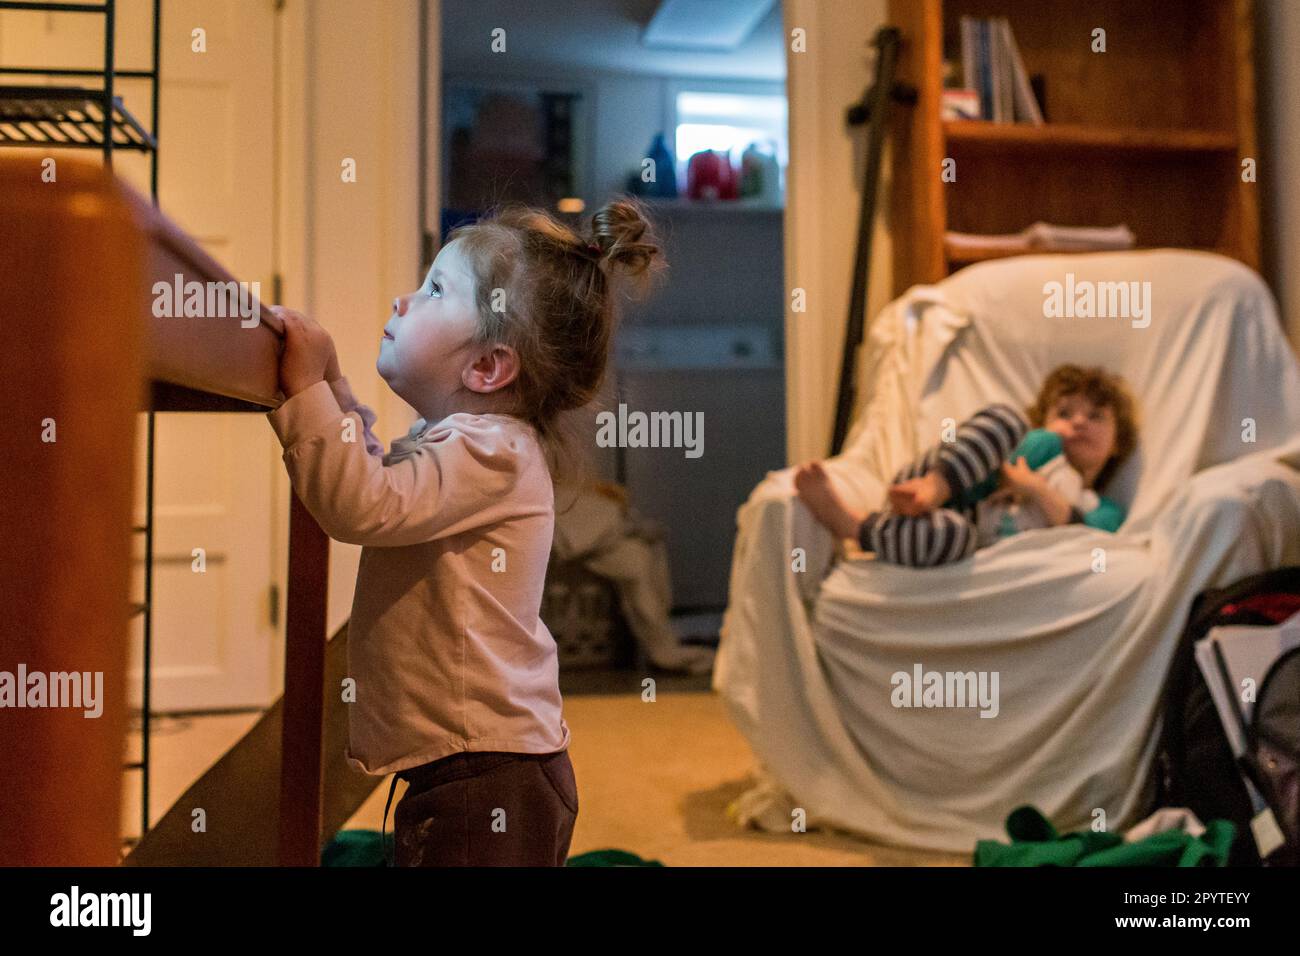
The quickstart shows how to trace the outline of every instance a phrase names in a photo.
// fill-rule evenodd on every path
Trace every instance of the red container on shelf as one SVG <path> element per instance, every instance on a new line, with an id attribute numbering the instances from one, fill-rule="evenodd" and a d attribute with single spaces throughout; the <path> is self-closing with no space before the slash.
<path id="1" fill-rule="evenodd" d="M 689 161 L 687 171 L 687 196 L 693 200 L 734 200 L 738 198 L 738 173 L 731 163 L 728 153 L 711 150 L 703 150 L 693 155 Z"/>

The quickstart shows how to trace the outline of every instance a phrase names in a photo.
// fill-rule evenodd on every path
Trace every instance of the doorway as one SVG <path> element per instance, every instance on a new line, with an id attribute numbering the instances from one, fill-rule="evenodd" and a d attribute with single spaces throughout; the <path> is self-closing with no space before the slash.
<path id="1" fill-rule="evenodd" d="M 587 451 L 596 475 L 625 487 L 632 508 L 665 530 L 677 619 L 715 631 L 726 602 L 736 510 L 767 471 L 785 466 L 784 277 L 783 263 L 784 167 L 788 163 L 784 40 L 781 5 L 773 0 L 726 4 L 590 2 L 571 9 L 486 0 L 473 4 L 443 5 L 442 233 L 479 215 L 495 201 L 517 200 L 546 209 L 577 228 L 608 200 L 629 192 L 647 204 L 668 262 L 667 282 L 649 300 L 628 304 L 621 317 L 608 393 L 594 410 L 666 411 L 704 418 L 703 454 L 693 458 L 673 448 L 600 447 L 593 419 Z M 734 193 L 710 180 L 720 163 L 735 172 Z M 667 175 L 644 180 L 645 160 L 663 160 L 669 154 Z M 717 160 L 691 161 L 702 151 L 712 151 Z"/>

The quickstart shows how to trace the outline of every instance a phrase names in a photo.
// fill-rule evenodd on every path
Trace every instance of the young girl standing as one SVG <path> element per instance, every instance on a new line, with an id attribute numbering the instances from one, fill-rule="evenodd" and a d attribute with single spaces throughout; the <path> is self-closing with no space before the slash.
<path id="1" fill-rule="evenodd" d="M 569 446 L 557 416 L 593 400 L 603 380 L 614 328 L 613 274 L 644 275 L 659 253 L 637 202 L 619 200 L 596 212 L 585 239 L 544 212 L 517 207 L 452 231 L 420 290 L 398 297 L 384 331 L 376 367 L 383 378 L 422 418 L 385 454 L 370 430 L 375 414 L 356 401 L 340 371 L 329 334 L 307 317 L 280 308 L 286 337 L 279 373 L 286 401 L 270 415 L 295 492 L 330 537 L 363 546 L 349 628 L 349 675 L 357 684 L 350 714 L 349 763 L 371 775 L 397 774 L 409 783 L 394 815 L 397 866 L 488 865 L 563 866 L 578 810 L 577 788 L 567 752 L 570 733 L 561 713 L 556 644 L 538 615 L 554 525 L 553 477 Z"/>

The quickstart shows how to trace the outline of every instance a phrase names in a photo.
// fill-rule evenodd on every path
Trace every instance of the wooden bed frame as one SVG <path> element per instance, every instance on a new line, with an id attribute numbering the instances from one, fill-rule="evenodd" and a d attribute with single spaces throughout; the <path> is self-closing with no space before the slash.
<path id="1" fill-rule="evenodd" d="M 152 304 L 155 281 L 234 282 L 226 270 L 146 200 L 98 165 L 59 159 L 56 182 L 43 182 L 41 157 L 0 157 L 0 231 L 6 238 L 6 262 L 0 270 L 0 317 L 6 334 L 0 369 L 14 402 L 15 453 L 1 463 L 4 527 L 15 529 L 0 541 L 0 570 L 7 585 L 5 636 L 0 645 L 0 670 L 103 671 L 104 715 L 96 721 L 64 708 L 0 710 L 0 752 L 8 761 L 6 811 L 0 814 L 0 861 L 23 865 L 115 865 L 119 862 L 122 768 L 127 720 L 126 680 L 135 432 L 139 411 L 271 411 L 283 401 L 277 384 L 283 325 L 263 306 L 257 323 L 244 327 L 239 318 L 155 316 Z M 318 866 L 321 846 L 322 728 L 329 540 L 294 494 L 290 513 L 283 725 L 279 809 L 279 862 L 283 865 Z M 43 421 L 55 421 L 57 442 L 41 441 Z"/>

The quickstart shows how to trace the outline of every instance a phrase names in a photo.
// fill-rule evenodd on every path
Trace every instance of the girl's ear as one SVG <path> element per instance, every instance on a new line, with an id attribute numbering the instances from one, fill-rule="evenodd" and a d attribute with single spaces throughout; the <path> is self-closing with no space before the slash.
<path id="1" fill-rule="evenodd" d="M 499 343 L 492 346 L 491 350 L 478 356 L 463 372 L 462 381 L 466 388 L 479 393 L 491 393 L 507 386 L 517 379 L 520 369 L 519 357 L 513 348 Z"/>

